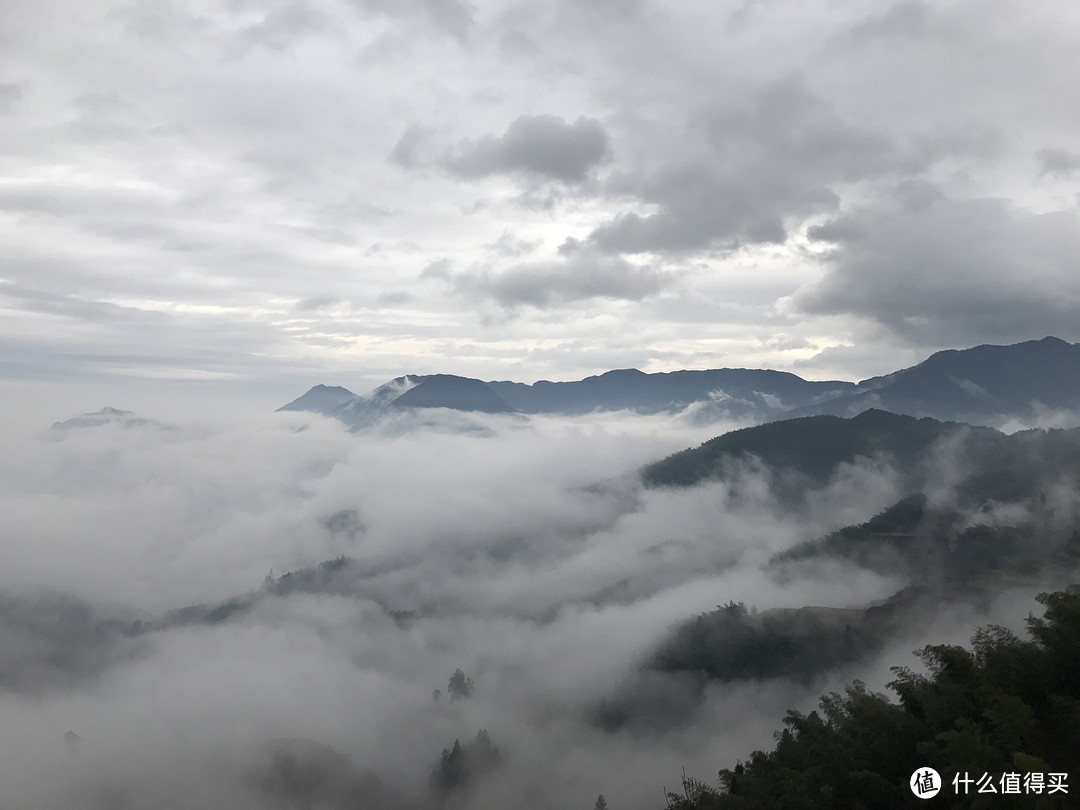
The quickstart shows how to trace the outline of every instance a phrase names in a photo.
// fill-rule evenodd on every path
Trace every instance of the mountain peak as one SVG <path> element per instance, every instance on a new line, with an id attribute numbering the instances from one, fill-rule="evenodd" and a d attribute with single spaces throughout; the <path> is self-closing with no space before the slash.
<path id="1" fill-rule="evenodd" d="M 445 374 L 423 376 L 418 383 L 393 401 L 394 407 L 418 407 L 423 408 L 442 407 L 464 411 L 473 411 L 489 413 L 513 413 L 513 408 L 491 390 L 487 383 L 477 379 Z"/>
<path id="2" fill-rule="evenodd" d="M 357 397 L 354 393 L 340 386 L 329 386 L 318 384 L 308 390 L 304 395 L 276 410 L 280 411 L 302 411 L 319 413 L 325 415 L 329 415 L 344 403 Z"/>
<path id="3" fill-rule="evenodd" d="M 108 425 L 120 426 L 126 429 L 130 428 L 148 426 L 165 427 L 156 422 L 137 416 L 134 412 L 107 406 L 95 412 L 91 412 L 79 415 L 60 422 L 53 423 L 48 431 L 54 435 L 59 435 L 74 429 L 82 428 L 97 427 Z"/>

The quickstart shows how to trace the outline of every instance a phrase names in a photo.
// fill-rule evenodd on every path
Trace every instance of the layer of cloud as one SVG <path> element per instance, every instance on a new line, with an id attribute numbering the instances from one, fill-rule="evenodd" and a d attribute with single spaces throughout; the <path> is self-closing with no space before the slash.
<path id="1" fill-rule="evenodd" d="M 571 123 L 555 115 L 518 116 L 501 136 L 488 136 L 461 144 L 441 161 L 444 168 L 459 176 L 469 178 L 500 174 L 522 173 L 540 178 L 578 184 L 586 179 L 590 171 L 609 156 L 609 137 L 598 120 L 580 117 Z"/>
<path id="2" fill-rule="evenodd" d="M 538 308 L 548 308 L 594 299 L 636 301 L 657 294 L 673 282 L 672 275 L 655 267 L 635 264 L 617 257 L 606 256 L 598 253 L 580 252 L 551 261 L 518 264 L 498 273 L 487 270 L 467 270 L 456 273 L 443 273 L 456 292 L 465 296 L 492 300 L 501 306 L 510 308 L 526 305 Z"/>
<path id="3" fill-rule="evenodd" d="M 788 224 L 834 208 L 840 203 L 840 187 L 904 168 L 907 162 L 888 140 L 842 119 L 800 79 L 790 78 L 766 86 L 744 107 L 721 109 L 704 125 L 709 147 L 708 154 L 693 161 L 675 159 L 653 176 L 644 178 L 637 192 L 645 202 L 659 206 L 658 212 L 642 216 L 636 213 L 624 214 L 592 231 L 591 240 L 607 251 L 632 253 L 699 250 L 718 245 L 729 248 L 748 243 L 782 243 L 788 238 Z"/>
<path id="4" fill-rule="evenodd" d="M 1071 211 L 1038 214 L 1020 209 L 1001 199 L 955 200 L 931 193 L 905 199 L 906 204 L 859 209 L 810 230 L 810 238 L 832 248 L 827 257 L 828 274 L 819 282 L 809 285 L 795 297 L 796 305 L 811 313 L 851 314 L 873 320 L 914 343 L 964 345 L 980 342 L 1012 342 L 1028 338 L 1034 325 L 1047 334 L 1067 333 L 1080 315 L 1080 280 L 1075 259 L 1080 249 L 1080 219 Z"/>
<path id="5" fill-rule="evenodd" d="M 767 741 L 783 709 L 814 698 L 804 686 L 746 685 L 708 694 L 695 727 L 653 737 L 603 732 L 590 721 L 591 711 L 634 670 L 672 623 L 731 598 L 763 606 L 857 603 L 886 594 L 896 583 L 871 574 L 847 571 L 841 581 L 773 581 L 760 567 L 772 552 L 875 510 L 895 496 L 895 481 L 878 468 L 851 469 L 798 515 L 776 507 L 766 481 L 752 468 L 738 481 L 682 492 L 643 492 L 623 477 L 644 462 L 708 435 L 688 426 L 674 434 L 654 420 L 613 415 L 575 420 L 489 420 L 490 439 L 428 430 L 351 435 L 318 418 L 287 415 L 228 428 L 92 427 L 53 439 L 5 434 L 0 494 L 11 556 L 1 575 L 0 625 L 9 654 L 0 670 L 5 797 L 27 808 L 137 805 L 275 807 L 295 790 L 324 790 L 327 803 L 368 772 L 388 791 L 385 807 L 426 807 L 429 776 L 442 748 L 487 727 L 506 761 L 471 797 L 478 807 L 526 793 L 556 804 L 590 802 L 601 792 L 625 808 L 651 808 L 653 792 L 685 766 L 704 773 Z M 280 574 L 345 554 L 356 561 L 342 578 L 294 588 Z M 476 697 L 465 704 L 435 706 L 430 695 L 459 666 L 476 681 Z M 63 738 L 69 728 L 79 734 L 77 757 Z M 281 759 L 315 762 L 294 773 Z M 176 613 L 192 603 L 209 606 L 200 612 Z"/>
<path id="6" fill-rule="evenodd" d="M 933 187 L 958 207 L 998 198 L 1018 217 L 1076 211 L 1075 59 L 1080 23 L 1070 3 L 1018 10 L 1005 4 L 896 2 L 869 9 L 825 3 L 744 3 L 738 10 L 636 3 L 547 4 L 376 0 L 172 3 L 112 1 L 78 6 L 43 0 L 0 7 L 5 62 L 0 84 L 1 239 L 0 330 L 11 376 L 114 378 L 116 369 L 189 367 L 263 383 L 275 376 L 306 380 L 363 365 L 386 377 L 413 370 L 534 379 L 601 372 L 584 358 L 637 355 L 654 371 L 699 365 L 777 365 L 819 376 L 886 374 L 919 349 L 948 348 L 949 330 L 873 329 L 862 314 L 873 305 L 788 307 L 789 300 L 811 278 L 836 271 L 835 260 L 804 237 L 825 219 L 856 217 L 884 245 L 896 184 Z M 1020 263 L 969 279 L 974 294 L 955 336 L 967 343 L 1046 334 L 979 320 L 976 309 L 1024 285 Z M 672 271 L 670 278 L 601 272 L 600 295 L 585 287 L 557 249 L 569 240 L 609 257 Z M 473 297 L 449 296 L 417 279 L 421 269 L 443 256 L 459 268 L 492 268 Z M 870 340 L 882 361 L 874 369 L 841 365 L 845 353 L 821 351 Z M 783 332 L 805 347 L 778 353 L 759 346 L 763 332 Z M 549 353 L 542 369 L 531 350 L 584 341 L 592 352 Z M 924 213 L 931 230 L 949 228 L 951 206 L 938 205 Z M 1047 300 L 1073 295 L 1049 273 L 1037 274 Z M 1053 329 L 1070 342 L 1080 339 L 1074 321 L 1057 317 Z M 1039 234 L 1013 227 L 1015 250 Z M 315 299 L 343 302 L 314 311 L 296 306 Z M 210 347 L 203 333 L 223 329 L 230 333 Z M 547 277 L 555 288 L 549 296 L 533 289 Z M 977 245 L 957 263 L 980 263 Z"/>
<path id="7" fill-rule="evenodd" d="M 7 114 L 11 112 L 22 95 L 21 89 L 16 83 L 0 83 L 0 115 Z"/>

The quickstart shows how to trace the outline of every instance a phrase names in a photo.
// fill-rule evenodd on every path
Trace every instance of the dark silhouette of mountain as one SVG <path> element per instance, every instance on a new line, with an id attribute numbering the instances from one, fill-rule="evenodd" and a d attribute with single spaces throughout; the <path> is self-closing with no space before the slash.
<path id="1" fill-rule="evenodd" d="M 452 375 L 437 374 L 420 377 L 418 383 L 393 401 L 394 407 L 435 408 L 448 408 L 456 410 L 490 413 L 507 413 L 515 410 L 495 393 L 484 381 Z"/>
<path id="2" fill-rule="evenodd" d="M 709 682 L 771 678 L 811 678 L 872 656 L 900 634 L 912 632 L 930 614 L 947 610 L 950 603 L 981 603 L 1015 584 L 1074 574 L 1080 557 L 1080 516 L 1073 499 L 1080 460 L 1080 428 L 1024 431 L 1009 435 L 994 429 L 870 410 L 849 419 L 827 416 L 802 417 L 735 431 L 646 467 L 642 477 L 651 486 L 690 486 L 711 479 L 724 479 L 736 487 L 752 462 L 778 497 L 778 509 L 796 505 L 829 483 L 842 464 L 877 455 L 898 472 L 899 499 L 869 519 L 795 545 L 773 556 L 765 570 L 780 581 L 814 576 L 839 562 L 892 577 L 907 584 L 886 600 L 865 606 L 840 609 L 813 607 L 755 612 L 735 601 L 679 622 L 657 647 L 639 674 L 598 707 L 595 720 L 609 730 L 631 722 L 665 727 L 671 718 L 683 721 L 695 712 Z M 679 690 L 655 676 L 655 671 L 678 676 Z"/>
<path id="3" fill-rule="evenodd" d="M 934 442 L 964 426 L 926 418 L 920 419 L 872 409 L 849 419 L 832 416 L 812 416 L 774 422 L 729 432 L 708 441 L 696 448 L 684 450 L 646 467 L 642 472 L 643 481 L 650 486 L 691 486 L 707 479 L 723 475 L 735 463 L 753 458 L 759 460 L 776 473 L 794 475 L 813 484 L 822 484 L 833 474 L 841 463 L 851 463 L 857 458 L 886 454 L 901 470 L 910 470 Z M 965 428 L 993 432 L 990 428 Z"/>
<path id="4" fill-rule="evenodd" d="M 635 369 L 624 369 L 572 382 L 541 381 L 531 384 L 504 381 L 492 382 L 452 375 L 405 375 L 381 386 L 369 397 L 359 397 L 340 387 L 317 386 L 279 410 L 308 411 L 334 416 L 352 427 L 361 427 L 388 413 L 405 408 L 438 408 L 485 413 L 580 414 L 598 411 L 632 410 L 641 413 L 677 411 L 696 404 L 699 418 L 706 420 L 724 418 L 764 420 L 782 415 L 790 409 L 815 403 L 856 390 L 850 382 L 810 382 L 790 373 L 767 370 L 743 369 L 721 369 L 647 374 Z"/>
<path id="5" fill-rule="evenodd" d="M 940 351 L 916 366 L 860 382 L 856 392 L 800 408 L 791 415 L 826 414 L 849 416 L 872 407 L 910 415 L 980 424 L 997 422 L 1003 417 L 1030 419 L 1047 410 L 1075 410 L 1080 408 L 1080 344 L 1070 344 L 1053 336 L 1011 345 L 981 345 L 970 349 Z"/>
<path id="6" fill-rule="evenodd" d="M 327 386 L 320 384 L 308 390 L 304 395 L 281 407 L 277 411 L 298 411 L 319 413 L 325 415 L 332 415 L 337 408 L 349 401 L 355 399 L 357 395 L 345 388 L 338 386 Z"/>
<path id="7" fill-rule="evenodd" d="M 699 421 L 726 419 L 764 421 L 803 416 L 831 415 L 849 417 L 871 409 L 942 420 L 995 425 L 1012 419 L 1032 420 L 1049 411 L 1080 411 L 1080 345 L 1051 337 L 1007 346 L 988 345 L 936 353 L 918 365 L 858 383 L 806 380 L 791 373 L 760 369 L 687 370 L 650 374 L 634 369 L 615 370 L 576 381 L 526 383 L 482 380 L 445 374 L 401 376 L 381 387 L 369 397 L 357 397 L 342 387 L 317 386 L 279 410 L 307 410 L 334 416 L 354 428 L 366 425 L 391 411 L 409 408 L 439 408 L 486 413 L 567 414 L 627 410 L 645 414 L 688 410 Z"/>
<path id="8" fill-rule="evenodd" d="M 368 397 L 357 396 L 340 404 L 328 414 L 354 429 L 365 427 L 374 423 L 393 410 L 395 401 L 406 392 L 420 383 L 423 378 L 415 375 L 407 375 L 393 379 L 379 387 Z"/>
<path id="9" fill-rule="evenodd" d="M 336 418 L 354 429 L 370 426 L 387 415 L 412 409 L 445 408 L 464 412 L 509 413 L 514 410 L 480 380 L 451 375 L 407 375 L 396 378 L 378 388 L 368 397 L 358 396 L 342 387 L 315 386 L 302 396 L 278 410 L 315 412 Z"/>
<path id="10" fill-rule="evenodd" d="M 727 417 L 752 417 L 764 413 L 778 414 L 793 408 L 826 400 L 855 390 L 854 384 L 840 381 L 812 382 L 786 372 L 757 369 L 729 369 L 689 370 L 648 374 L 635 369 L 621 369 L 573 382 L 539 381 L 531 385 L 502 381 L 488 383 L 489 387 L 517 410 L 524 413 L 585 413 L 593 411 L 626 410 L 650 413 L 679 410 L 695 403 L 707 403 Z"/>
<path id="11" fill-rule="evenodd" d="M 75 429 L 92 428 L 106 426 L 118 426 L 126 429 L 151 426 L 161 428 L 166 427 L 158 422 L 140 417 L 130 411 L 122 410 L 110 407 L 105 407 L 96 412 L 79 415 L 61 422 L 55 422 L 49 429 L 50 434 L 57 437 Z"/>

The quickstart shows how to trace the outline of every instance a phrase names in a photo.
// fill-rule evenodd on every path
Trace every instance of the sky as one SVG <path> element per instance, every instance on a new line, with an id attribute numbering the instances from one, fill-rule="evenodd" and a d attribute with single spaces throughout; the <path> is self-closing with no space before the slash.
<path id="1" fill-rule="evenodd" d="M 399 374 L 445 372 L 490 379 L 576 379 L 613 368 L 770 367 L 817 379 L 861 379 L 913 364 L 938 349 L 1041 338 L 1080 340 L 1078 184 L 1080 180 L 1080 7 L 1071 2 L 767 0 L 663 3 L 644 0 L 497 2 L 454 0 L 86 0 L 5 0 L 0 10 L 0 374 L 3 386 L 85 386 L 85 390 L 177 389 L 192 384 L 284 403 L 318 381 L 363 392 Z"/>

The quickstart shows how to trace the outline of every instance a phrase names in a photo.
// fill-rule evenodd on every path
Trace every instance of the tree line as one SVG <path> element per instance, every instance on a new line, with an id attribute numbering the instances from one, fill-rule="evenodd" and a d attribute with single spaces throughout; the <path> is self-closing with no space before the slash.
<path id="1" fill-rule="evenodd" d="M 988 626 L 976 632 L 970 649 L 955 645 L 930 645 L 917 652 L 926 673 L 895 666 L 889 687 L 898 699 L 868 691 L 860 681 L 821 699 L 819 711 L 788 711 L 772 751 L 756 751 L 733 767 L 720 770 L 716 785 L 683 775 L 681 792 L 668 794 L 667 810 L 847 810 L 927 807 L 910 788 L 911 775 L 924 766 L 937 770 L 944 784 L 933 806 L 963 808 L 1060 808 L 1080 806 L 1080 783 L 1058 791 L 1004 793 L 1002 785 L 1030 774 L 1065 774 L 1080 779 L 1080 587 L 1038 596 L 1046 615 L 1027 619 L 1027 637 L 1021 638 L 1001 626 Z M 979 792 L 973 784 L 951 782 L 959 777 L 983 777 L 998 789 L 996 793 Z"/>

